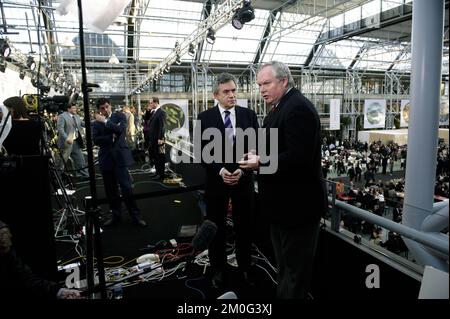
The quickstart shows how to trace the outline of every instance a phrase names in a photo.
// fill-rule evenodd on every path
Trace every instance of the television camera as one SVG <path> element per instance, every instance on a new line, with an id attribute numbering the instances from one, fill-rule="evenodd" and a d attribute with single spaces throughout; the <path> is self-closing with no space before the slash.
<path id="1" fill-rule="evenodd" d="M 56 95 L 51 97 L 38 95 L 39 94 L 24 94 L 22 97 L 25 103 L 28 110 L 32 112 L 40 112 L 45 110 L 50 113 L 60 113 L 65 110 L 67 105 L 71 99 L 69 96 L 63 95 Z"/>

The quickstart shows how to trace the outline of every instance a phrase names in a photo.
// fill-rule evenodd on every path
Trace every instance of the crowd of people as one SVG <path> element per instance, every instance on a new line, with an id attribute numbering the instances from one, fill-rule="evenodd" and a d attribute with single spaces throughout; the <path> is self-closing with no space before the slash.
<path id="1" fill-rule="evenodd" d="M 334 172 L 336 176 L 340 176 L 345 175 L 349 177 L 350 181 L 359 181 L 363 178 L 367 184 L 375 179 L 374 175 L 380 172 L 385 175 L 393 175 L 394 170 L 396 163 L 400 162 L 400 168 L 404 169 L 406 165 L 407 145 L 400 146 L 396 143 L 390 141 L 386 146 L 380 141 L 369 143 L 365 142 L 344 140 L 341 144 L 339 141 L 327 143 L 325 140 L 322 146 L 322 166 L 324 177 L 327 177 L 329 173 Z"/>
<path id="2" fill-rule="evenodd" d="M 335 180 L 339 181 L 340 187 L 337 198 L 355 206 L 381 216 L 387 217 L 398 223 L 402 222 L 403 205 L 405 182 L 404 177 L 390 178 L 392 174 L 385 171 L 385 166 L 382 159 L 389 158 L 388 164 L 400 159 L 402 164 L 406 162 L 407 145 L 400 146 L 393 143 L 385 145 L 380 141 L 374 142 L 370 144 L 366 143 L 344 141 L 341 145 L 338 141 L 338 146 L 332 143 L 323 145 L 322 149 L 324 156 L 321 167 L 325 170 L 331 167 L 337 173 Z M 408 250 L 400 236 L 394 232 L 386 232 L 385 236 L 381 236 L 382 229 L 378 226 L 362 220 L 344 212 L 341 226 L 345 227 L 354 233 L 367 235 L 372 242 L 397 253 Z M 435 188 L 435 200 L 443 200 L 449 198 L 449 169 L 448 144 L 440 142 L 438 146 Z M 346 173 L 349 181 L 347 185 L 342 184 L 342 175 Z M 387 178 L 375 180 L 375 173 L 382 174 Z M 401 165 L 399 169 L 404 169 L 406 165 Z M 364 178 L 364 182 L 361 182 L 361 174 Z M 380 165 L 382 169 L 379 171 Z"/>

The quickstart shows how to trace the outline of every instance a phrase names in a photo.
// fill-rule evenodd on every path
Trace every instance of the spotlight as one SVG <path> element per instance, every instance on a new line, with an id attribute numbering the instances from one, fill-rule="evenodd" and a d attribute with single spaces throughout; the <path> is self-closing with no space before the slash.
<path id="1" fill-rule="evenodd" d="M 177 55 L 176 58 L 175 62 L 178 66 L 179 65 L 181 64 L 181 60 L 179 55 Z"/>
<path id="2" fill-rule="evenodd" d="M 8 58 L 9 57 L 11 53 L 11 49 L 6 39 L 0 39 L 0 49 L 1 53 L 4 58 Z"/>
<path id="3" fill-rule="evenodd" d="M 33 87 L 37 88 L 38 86 L 38 82 L 36 77 L 34 75 L 31 80 L 31 83 Z"/>
<path id="4" fill-rule="evenodd" d="M 188 54 L 192 56 L 195 56 L 195 48 L 193 43 L 192 42 L 189 46 Z"/>
<path id="5" fill-rule="evenodd" d="M 215 40 L 216 39 L 214 30 L 211 28 L 209 28 L 207 34 L 206 40 L 210 45 L 214 44 Z"/>
<path id="6" fill-rule="evenodd" d="M 33 57 L 32 56 L 28 56 L 26 66 L 27 64 L 27 66 L 31 71 L 35 71 L 34 70 L 36 66 L 36 64 Z"/>
<path id="7" fill-rule="evenodd" d="M 243 5 L 241 8 L 236 11 L 232 19 L 232 23 L 233 27 L 239 30 L 242 29 L 243 25 L 248 22 L 254 19 L 255 18 L 254 11 L 253 7 L 251 5 L 251 1 L 248 0 L 244 0 Z"/>

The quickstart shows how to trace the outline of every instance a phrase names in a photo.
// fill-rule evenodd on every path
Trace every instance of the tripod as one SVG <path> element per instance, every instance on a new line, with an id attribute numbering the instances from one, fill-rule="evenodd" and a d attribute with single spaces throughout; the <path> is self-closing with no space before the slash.
<path id="1" fill-rule="evenodd" d="M 41 154 L 50 154 L 49 168 L 50 176 L 50 180 L 58 206 L 60 207 L 61 214 L 58 219 L 54 224 L 55 231 L 54 235 L 56 240 L 72 242 L 78 245 L 78 240 L 75 240 L 72 235 L 81 233 L 82 229 L 82 224 L 79 218 L 79 215 L 84 215 L 84 212 L 74 208 L 72 201 L 65 186 L 59 173 L 53 153 L 50 148 L 47 137 L 45 123 L 41 115 L 38 120 L 41 121 Z M 72 234 L 66 234 L 69 232 L 68 227 L 69 215 L 73 223 Z M 71 240 L 63 240 L 64 237 L 69 237 Z M 66 233 L 61 235 L 61 232 Z M 62 160 L 62 155 L 60 153 L 61 158 Z M 71 185 L 73 189 L 73 185 Z"/>

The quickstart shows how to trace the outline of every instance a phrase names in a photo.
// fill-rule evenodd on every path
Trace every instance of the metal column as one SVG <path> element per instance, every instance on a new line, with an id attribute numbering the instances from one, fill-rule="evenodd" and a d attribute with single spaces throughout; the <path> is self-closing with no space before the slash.
<path id="1" fill-rule="evenodd" d="M 421 230 L 424 219 L 432 213 L 435 181 L 438 134 L 442 58 L 443 40 L 444 0 L 427 1 L 423 0 L 414 0 L 413 5 L 412 45 L 411 106 L 410 119 L 408 133 L 408 146 L 403 224 Z M 406 238 L 405 242 L 420 263 L 448 271 L 448 266 L 445 260 L 440 259 L 422 246 Z"/>

